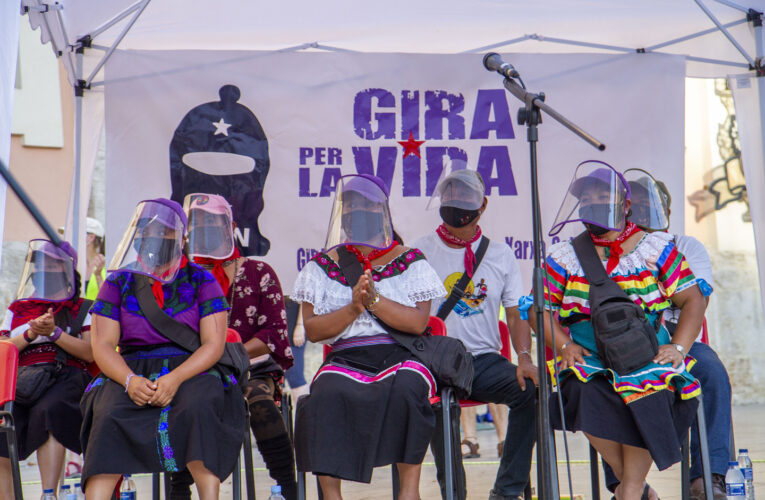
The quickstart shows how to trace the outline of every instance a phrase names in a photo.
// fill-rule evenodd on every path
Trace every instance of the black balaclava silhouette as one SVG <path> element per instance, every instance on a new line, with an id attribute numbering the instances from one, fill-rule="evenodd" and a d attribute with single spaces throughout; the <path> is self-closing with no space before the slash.
<path id="1" fill-rule="evenodd" d="M 194 108 L 186 114 L 175 131 L 170 146 L 170 171 L 172 191 L 171 199 L 183 204 L 185 195 L 198 192 L 222 195 L 232 205 L 234 220 L 243 237 L 237 244 L 244 256 L 262 256 L 268 253 L 271 243 L 259 232 L 258 219 L 264 208 L 263 191 L 270 164 L 267 138 L 259 121 L 250 109 L 237 102 L 241 94 L 239 88 L 233 85 L 225 85 L 219 89 L 220 101 L 205 103 Z"/>

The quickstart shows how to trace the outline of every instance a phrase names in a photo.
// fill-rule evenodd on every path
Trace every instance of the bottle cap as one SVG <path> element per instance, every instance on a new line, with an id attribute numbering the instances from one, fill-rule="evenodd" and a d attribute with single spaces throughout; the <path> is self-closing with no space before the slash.
<path id="1" fill-rule="evenodd" d="M 729 461 L 728 465 L 730 466 L 728 467 L 738 467 L 739 465 L 737 461 Z"/>
<path id="2" fill-rule="evenodd" d="M 66 484 L 62 484 L 61 487 L 61 489 L 70 489 L 70 485 Z"/>
<path id="3" fill-rule="evenodd" d="M 44 489 L 43 492 L 44 494 L 48 493 L 52 493 L 51 494 L 54 492 L 54 489 Z"/>
<path id="4" fill-rule="evenodd" d="M 124 474 L 122 475 L 126 478 L 130 478 L 131 476 L 131 474 Z"/>
<path id="5" fill-rule="evenodd" d="M 76 488 L 81 486 L 81 483 L 77 482 L 77 484 L 76 482 L 74 486 L 76 487 Z"/>
<path id="6" fill-rule="evenodd" d="M 277 485 L 273 485 L 275 486 L 271 486 L 271 493 L 273 494 L 277 493 L 281 494 L 281 486 Z"/>
<path id="7" fill-rule="evenodd" d="M 739 449 L 739 453 L 748 453 L 748 449 Z"/>

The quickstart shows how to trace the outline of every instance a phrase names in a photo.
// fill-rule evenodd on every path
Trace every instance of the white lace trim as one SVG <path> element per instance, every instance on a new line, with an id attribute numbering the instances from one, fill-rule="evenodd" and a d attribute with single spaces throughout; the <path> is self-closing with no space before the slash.
<path id="1" fill-rule="evenodd" d="M 382 296 L 406 306 L 414 307 L 416 303 L 436 299 L 446 295 L 446 290 L 432 267 L 424 260 L 420 260 L 411 264 L 402 274 L 382 279 L 376 283 L 376 288 Z M 309 262 L 298 275 L 292 294 L 290 298 L 297 302 L 310 302 L 314 307 L 315 314 L 325 314 L 340 309 L 352 301 L 352 289 L 330 278 L 319 265 L 314 262 Z M 365 313 L 357 319 L 371 323 L 371 318 Z"/>
<path id="2" fill-rule="evenodd" d="M 636 247 L 629 253 L 621 257 L 619 262 L 611 274 L 630 275 L 647 268 L 652 271 L 657 271 L 657 261 L 668 245 L 672 245 L 672 235 L 662 232 L 646 233 Z M 584 272 L 579 262 L 572 244 L 568 240 L 551 246 L 550 256 L 553 260 L 566 270 L 569 275 L 584 276 Z"/>

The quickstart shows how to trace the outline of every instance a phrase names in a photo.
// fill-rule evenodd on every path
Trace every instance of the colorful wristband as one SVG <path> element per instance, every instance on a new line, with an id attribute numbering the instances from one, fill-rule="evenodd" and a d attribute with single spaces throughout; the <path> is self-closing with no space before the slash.
<path id="1" fill-rule="evenodd" d="M 23 337 L 25 341 L 31 344 L 34 340 L 35 339 L 31 339 L 28 335 L 29 330 L 25 330 L 23 334 Z"/>
<path id="2" fill-rule="evenodd" d="M 131 373 L 127 375 L 125 383 L 125 392 L 127 393 L 128 391 L 129 383 L 131 379 L 131 378 L 135 376 L 135 374 L 131 372 Z"/>
<path id="3" fill-rule="evenodd" d="M 63 332 L 63 331 L 60 327 L 56 327 L 54 330 L 53 334 L 49 337 L 50 341 L 55 343 L 61 336 Z"/>

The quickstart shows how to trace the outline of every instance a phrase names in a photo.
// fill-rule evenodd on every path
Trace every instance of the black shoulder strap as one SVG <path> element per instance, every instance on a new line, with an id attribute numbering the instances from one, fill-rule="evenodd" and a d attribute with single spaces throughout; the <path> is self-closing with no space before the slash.
<path id="1" fill-rule="evenodd" d="M 467 272 L 463 272 L 462 276 L 455 284 L 446 300 L 443 302 L 436 315 L 444 321 L 459 301 L 464 296 L 467 286 L 471 279 Z M 476 261 L 474 268 L 474 274 L 483 258 L 489 245 L 490 240 L 484 235 L 480 242 L 475 255 Z"/>
<path id="2" fill-rule="evenodd" d="M 585 231 L 574 238 L 572 243 L 580 264 L 590 285 L 590 291 L 591 299 L 594 288 L 598 288 L 600 293 L 597 295 L 605 300 L 609 297 L 620 298 L 626 298 L 631 301 L 625 292 L 617 283 L 610 279 L 600 259 L 588 231 Z"/>
<path id="3" fill-rule="evenodd" d="M 343 246 L 337 248 L 338 258 L 338 264 L 342 272 L 352 289 L 355 286 L 363 273 L 363 265 L 358 261 L 357 257 Z"/>
<path id="4" fill-rule="evenodd" d="M 578 259 L 587 279 L 590 284 L 599 285 L 603 284 L 609 278 L 604 268 L 590 236 L 588 232 L 584 231 L 573 239 L 572 243 Z"/>
<path id="5" fill-rule="evenodd" d="M 159 306 L 151 290 L 150 279 L 144 275 L 136 274 L 134 279 L 135 285 L 135 293 L 141 311 L 149 322 L 157 331 L 170 340 L 181 347 L 190 352 L 194 352 L 202 345 L 198 333 L 188 326 L 177 321 L 165 313 Z"/>
<path id="6" fill-rule="evenodd" d="M 86 318 L 93 303 L 93 300 L 84 299 L 81 304 L 76 317 L 70 326 L 69 334 L 74 336 L 78 335 L 81 331 Z"/>

